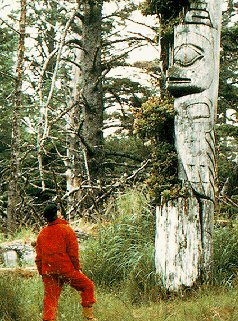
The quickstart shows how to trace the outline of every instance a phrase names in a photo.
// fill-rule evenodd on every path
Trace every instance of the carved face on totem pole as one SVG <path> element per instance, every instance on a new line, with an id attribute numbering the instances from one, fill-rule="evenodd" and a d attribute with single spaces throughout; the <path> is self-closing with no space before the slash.
<path id="1" fill-rule="evenodd" d="M 185 17 L 184 23 L 177 26 L 174 30 L 174 48 L 170 66 L 167 73 L 167 88 L 175 98 L 174 106 L 177 113 L 175 120 L 175 140 L 179 163 L 179 177 L 186 185 L 190 186 L 197 195 L 214 200 L 215 186 L 214 188 L 215 172 L 215 141 L 214 128 L 216 111 L 214 91 L 214 79 L 217 78 L 217 60 L 214 56 L 214 32 L 216 32 L 212 25 L 206 1 L 199 0 L 190 2 L 190 8 Z"/>
<path id="2" fill-rule="evenodd" d="M 206 38 L 207 26 L 199 26 L 199 30 L 196 26 L 180 25 L 175 29 L 174 49 L 172 61 L 173 61 L 173 65 L 168 70 L 167 87 L 174 97 L 180 97 L 186 95 L 202 92 L 210 87 L 214 77 L 214 58 L 212 54 L 212 49 L 210 40 Z"/>
<path id="3" fill-rule="evenodd" d="M 172 58 L 172 63 L 167 73 L 167 87 L 174 97 L 180 97 L 186 95 L 203 92 L 205 90 L 209 88 L 214 77 L 214 68 L 213 45 L 210 36 L 210 32 L 212 24 L 207 2 L 204 0 L 191 1 L 190 1 L 190 7 L 184 19 L 184 23 L 177 26 L 174 30 L 174 48 Z"/>

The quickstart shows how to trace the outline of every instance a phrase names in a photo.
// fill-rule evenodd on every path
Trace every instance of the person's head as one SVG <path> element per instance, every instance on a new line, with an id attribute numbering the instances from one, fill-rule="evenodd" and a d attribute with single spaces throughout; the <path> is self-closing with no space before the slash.
<path id="1" fill-rule="evenodd" d="M 47 221 L 47 222 L 51 222 L 55 220 L 57 217 L 58 208 L 57 204 L 53 203 L 50 203 L 45 207 L 43 215 L 44 217 Z"/>

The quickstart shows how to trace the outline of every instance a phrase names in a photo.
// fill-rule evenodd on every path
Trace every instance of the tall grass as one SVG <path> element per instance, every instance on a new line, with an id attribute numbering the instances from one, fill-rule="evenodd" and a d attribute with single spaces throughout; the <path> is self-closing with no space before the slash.
<path id="1" fill-rule="evenodd" d="M 233 286 L 233 280 L 237 277 L 238 273 L 238 229 L 237 224 L 233 226 L 229 226 L 217 228 L 215 229 L 214 238 L 214 283 L 220 285 L 226 285 Z"/>
<path id="2" fill-rule="evenodd" d="M 9 242 L 15 240 L 22 240 L 26 242 L 31 242 L 31 241 L 36 239 L 36 234 L 33 230 L 33 229 L 29 227 L 29 228 L 24 227 L 16 232 L 17 233 L 7 235 L 1 232 L 0 233 L 0 242 Z"/>
<path id="3" fill-rule="evenodd" d="M 155 223 L 154 212 L 150 207 L 146 193 L 144 191 L 130 190 L 125 194 L 120 196 L 112 206 L 107 216 L 108 220 L 101 225 L 98 237 L 94 242 L 87 244 L 82 254 L 83 261 L 86 269 L 86 273 L 98 284 L 113 287 L 119 290 L 123 288 L 123 295 L 135 302 L 142 299 L 145 300 L 157 298 L 161 290 L 160 283 L 155 273 L 154 258 L 154 243 Z"/>
<path id="4" fill-rule="evenodd" d="M 41 304 L 39 294 L 41 291 L 42 285 L 38 282 L 38 278 L 24 279 L 13 274 L 14 275 L 1 275 L 0 280 L 0 321 L 13 321 L 34 320 L 41 320 L 40 315 L 40 308 Z"/>
<path id="5" fill-rule="evenodd" d="M 201 288 L 191 291 L 189 295 L 183 294 L 179 296 L 170 297 L 166 296 L 160 281 L 155 272 L 154 261 L 154 245 L 155 223 L 154 210 L 150 206 L 146 191 L 132 189 L 109 204 L 107 213 L 104 220 L 99 227 L 98 235 L 93 239 L 83 241 L 81 247 L 81 259 L 84 271 L 96 283 L 96 295 L 98 303 L 96 305 L 96 314 L 100 321 L 150 321 L 154 320 L 169 321 L 238 321 L 238 315 L 238 231 L 238 227 L 230 227 L 216 228 L 214 236 L 214 281 L 213 286 Z M 23 279 L 15 275 L 0 275 L 0 321 L 38 321 L 42 319 L 43 301 L 43 291 L 42 282 L 39 276 L 27 279 Z M 81 319 L 81 310 L 79 294 L 69 287 L 65 287 L 59 302 L 58 317 L 57 321 L 77 321 Z M 29 237 L 25 231 L 21 237 Z"/>
<path id="6" fill-rule="evenodd" d="M 125 194 L 120 196 L 108 209 L 107 218 L 108 220 L 101 225 L 99 232 L 98 238 L 91 242 L 88 242 L 84 248 L 82 255 L 86 273 L 99 285 L 107 286 L 117 288 L 117 290 L 123 289 L 122 295 L 133 302 L 137 302 L 141 300 L 152 301 L 164 296 L 165 291 L 158 277 L 155 272 L 154 259 L 154 246 L 155 224 L 154 209 L 150 208 L 149 200 L 145 191 L 141 190 L 129 190 Z M 212 283 L 215 285 L 232 285 L 235 278 L 238 272 L 238 227 L 226 227 L 224 228 L 216 228 L 214 235 L 214 278 Z"/>
<path id="7" fill-rule="evenodd" d="M 225 289 L 223 288 L 200 288 L 189 297 L 179 298 L 172 298 L 165 300 L 159 300 L 155 303 L 143 303 L 134 305 L 117 293 L 112 291 L 107 291 L 97 287 L 96 292 L 97 302 L 95 306 L 95 313 L 99 321 L 153 321 L 157 320 L 166 321 L 238 321 L 238 288 Z M 5 276 L 0 277 L 0 321 L 38 321 L 42 320 L 43 296 L 42 282 L 39 276 L 33 278 L 25 279 L 15 276 Z M 82 320 L 82 309 L 80 305 L 80 296 L 75 290 L 66 286 L 63 291 L 59 303 L 57 321 L 77 321 Z"/>

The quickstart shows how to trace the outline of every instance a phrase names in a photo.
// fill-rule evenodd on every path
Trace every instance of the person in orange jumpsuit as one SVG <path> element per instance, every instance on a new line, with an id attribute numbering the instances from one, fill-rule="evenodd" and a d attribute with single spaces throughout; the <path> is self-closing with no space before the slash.
<path id="1" fill-rule="evenodd" d="M 83 308 L 83 315 L 86 320 L 96 320 L 93 315 L 93 310 L 92 306 L 96 301 L 94 294 L 94 283 L 85 275 L 80 271 L 79 247 L 76 234 L 66 221 L 60 218 L 60 213 L 56 204 L 54 203 L 49 203 L 44 210 L 44 216 L 48 223 L 48 225 L 42 229 L 37 238 L 36 243 L 36 257 L 35 261 L 39 273 L 42 277 L 44 285 L 44 312 L 43 321 L 55 321 L 58 302 L 63 285 L 68 284 L 81 293 L 81 304 Z"/>

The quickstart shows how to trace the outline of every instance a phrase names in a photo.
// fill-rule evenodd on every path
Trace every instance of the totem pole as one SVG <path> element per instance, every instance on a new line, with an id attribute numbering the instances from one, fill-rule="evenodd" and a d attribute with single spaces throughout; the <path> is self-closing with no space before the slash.
<path id="1" fill-rule="evenodd" d="M 175 122 L 175 145 L 178 157 L 179 166 L 178 170 L 181 183 L 187 193 L 187 197 L 181 197 L 175 200 L 164 203 L 157 208 L 156 223 L 156 251 L 155 256 L 156 270 L 161 276 L 165 286 L 169 290 L 175 291 L 183 287 L 191 286 L 201 279 L 210 277 L 212 264 L 213 222 L 215 199 L 215 169 L 216 165 L 215 154 L 215 139 L 214 128 L 216 119 L 219 73 L 219 60 L 221 17 L 221 0 L 199 0 L 189 1 L 190 5 L 182 23 L 174 28 L 174 41 L 171 65 L 167 72 L 167 88 L 175 98 L 174 107 L 176 111 Z"/>

